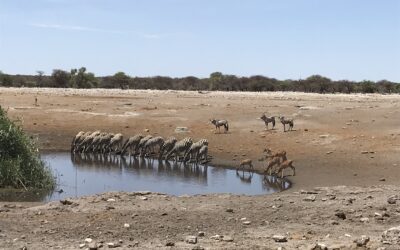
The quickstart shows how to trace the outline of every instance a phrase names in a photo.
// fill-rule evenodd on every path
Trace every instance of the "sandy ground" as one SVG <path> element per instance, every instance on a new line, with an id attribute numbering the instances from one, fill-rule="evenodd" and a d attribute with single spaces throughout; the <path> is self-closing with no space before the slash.
<path id="1" fill-rule="evenodd" d="M 13 249 L 27 245 L 29 249 L 40 249 L 40 244 L 46 248 L 77 249 L 86 237 L 94 238 L 98 244 L 101 240 L 106 249 L 108 242 L 121 243 L 122 248 L 135 247 L 152 249 L 165 246 L 168 242 L 178 249 L 207 248 L 205 249 L 260 248 L 311 249 L 316 242 L 326 243 L 333 249 L 347 249 L 355 246 L 354 240 L 366 233 L 371 239 L 367 246 L 373 249 L 382 244 L 381 237 L 383 231 L 399 224 L 399 206 L 386 203 L 389 196 L 398 193 L 400 158 L 399 95 L 363 95 L 284 93 L 245 93 L 211 92 L 206 93 L 173 91 L 34 89 L 0 88 L 0 105 L 5 108 L 13 119 L 19 119 L 24 129 L 38 139 L 41 150 L 68 150 L 72 137 L 80 130 L 100 130 L 123 133 L 126 137 L 149 129 L 149 133 L 153 135 L 200 138 L 207 138 L 210 143 L 210 152 L 214 157 L 213 163 L 235 168 L 241 159 L 252 158 L 258 172 L 263 170 L 265 163 L 259 160 L 265 147 L 287 151 L 288 157 L 294 161 L 296 176 L 288 178 L 294 183 L 292 190 L 267 196 L 255 196 L 212 195 L 188 197 L 173 197 L 156 194 L 143 195 L 123 193 L 108 194 L 76 200 L 72 205 L 63 205 L 58 202 L 40 207 L 27 208 L 7 208 L 10 204 L 4 203 L 6 211 L 0 212 L 0 248 Z M 266 130 L 263 122 L 257 118 L 264 112 L 270 115 L 284 115 L 295 119 L 294 132 L 283 132 L 282 124 L 277 123 L 275 130 Z M 211 118 L 228 119 L 230 128 L 228 133 L 216 134 L 214 128 L 209 122 Z M 199 244 L 185 243 L 185 236 L 197 235 L 199 231 L 205 231 L 205 237 L 198 237 Z M 277 243 L 271 238 L 274 233 L 287 236 L 288 243 Z M 232 237 L 233 241 L 214 240 L 209 237 L 217 234 Z M 316 194 L 300 194 L 301 189 L 313 190 L 323 186 L 328 188 L 318 189 Z M 175 127 L 188 127 L 189 133 L 175 133 Z M 335 214 L 340 210 L 349 216 L 344 220 L 338 219 Z M 304 201 L 304 197 L 316 195 L 316 201 Z M 106 207 L 110 198 L 117 200 L 111 205 L 114 209 Z M 365 223 L 359 220 L 365 217 L 370 218 Z M 340 185 L 353 186 L 354 188 L 336 187 Z M 398 249 L 392 244 L 386 249 Z M 22 204 L 23 207 L 30 207 L 34 204 Z M 250 221 L 249 226 L 242 223 L 246 220 Z M 130 224 L 130 228 L 124 228 L 124 223 Z M 233 207 L 233 213 L 225 211 Z M 39 105 L 34 105 L 37 96 Z M 333 193 L 336 198 L 331 200 Z"/>

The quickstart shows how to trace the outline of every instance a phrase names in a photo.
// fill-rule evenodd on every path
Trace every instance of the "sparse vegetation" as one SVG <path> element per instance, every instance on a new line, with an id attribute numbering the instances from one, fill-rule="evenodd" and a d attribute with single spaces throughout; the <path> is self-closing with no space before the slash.
<path id="1" fill-rule="evenodd" d="M 363 81 L 359 82 L 346 80 L 339 80 L 335 81 L 319 75 L 313 75 L 305 79 L 293 80 L 280 80 L 260 75 L 245 77 L 240 77 L 233 75 L 226 75 L 220 72 L 211 73 L 208 78 L 199 78 L 191 76 L 179 78 L 174 78 L 162 76 L 146 77 L 131 77 L 122 72 L 118 72 L 111 76 L 97 77 L 92 73 L 86 71 L 86 68 L 82 67 L 79 69 L 71 69 L 70 72 L 58 69 L 53 70 L 51 76 L 44 75 L 42 71 L 38 71 L 38 75 L 10 75 L 0 72 L 0 86 L 15 87 L 25 86 L 26 87 L 48 87 L 71 88 L 93 88 L 97 87 L 102 88 L 139 89 L 151 89 L 196 90 L 246 91 L 289 91 L 319 93 L 400 93 L 400 83 L 383 80 L 377 82 L 371 81 Z"/>
<path id="2" fill-rule="evenodd" d="M 38 149 L 33 140 L 29 136 L 25 134 L 21 127 L 16 124 L 9 119 L 5 111 L 0 106 L 0 188 L 10 187 L 14 188 L 51 189 L 55 187 L 55 180 L 50 169 L 41 160 L 39 156 Z"/>

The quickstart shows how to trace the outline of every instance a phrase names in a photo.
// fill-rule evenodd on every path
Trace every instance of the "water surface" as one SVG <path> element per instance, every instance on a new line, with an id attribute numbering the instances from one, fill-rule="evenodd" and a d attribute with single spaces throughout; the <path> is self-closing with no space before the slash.
<path id="1" fill-rule="evenodd" d="M 203 166 L 185 165 L 178 163 L 139 158 L 122 158 L 118 156 L 86 155 L 77 154 L 73 155 L 68 152 L 42 154 L 42 159 L 49 164 L 58 180 L 58 186 L 54 192 L 5 194 L 0 194 L 0 200 L 15 200 L 48 201 L 95 194 L 110 191 L 148 191 L 159 192 L 173 195 L 219 193 L 228 193 L 254 195 L 274 193 L 289 188 L 290 184 L 288 181 L 269 176 L 265 178 L 261 175 L 241 171 L 237 173 L 233 170 L 209 166 Z"/>

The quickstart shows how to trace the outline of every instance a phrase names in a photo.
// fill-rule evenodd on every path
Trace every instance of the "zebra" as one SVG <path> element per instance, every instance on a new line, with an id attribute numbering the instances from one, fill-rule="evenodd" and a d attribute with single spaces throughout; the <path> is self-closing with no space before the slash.
<path id="1" fill-rule="evenodd" d="M 71 153 L 74 150 L 77 144 L 78 143 L 82 140 L 81 139 L 86 133 L 82 131 L 81 131 L 77 133 L 73 139 L 71 143 Z"/>
<path id="2" fill-rule="evenodd" d="M 100 135 L 101 132 L 100 131 L 96 131 L 92 133 L 84 138 L 79 144 L 76 149 L 78 152 L 82 150 L 83 153 L 86 149 L 91 143 L 96 136 Z M 83 151 L 82 149 L 83 147 Z"/>
<path id="3" fill-rule="evenodd" d="M 111 140 L 114 136 L 114 134 L 112 133 L 107 133 L 106 135 L 102 136 L 97 144 L 93 149 L 93 152 L 98 152 L 105 153 L 109 144 Z"/>
<path id="4" fill-rule="evenodd" d="M 142 151 L 142 149 L 146 143 L 146 142 L 152 138 L 154 137 L 150 135 L 146 135 L 148 136 L 143 137 L 139 142 L 135 149 L 135 154 L 143 152 Z"/>
<path id="5" fill-rule="evenodd" d="M 211 123 L 215 125 L 217 131 L 217 128 L 220 133 L 220 127 L 223 126 L 224 126 L 224 131 L 225 133 L 228 132 L 229 128 L 228 121 L 226 120 L 221 120 L 214 119 L 210 120 Z"/>
<path id="6" fill-rule="evenodd" d="M 161 136 L 157 136 L 157 137 L 152 138 L 148 140 L 145 144 L 143 148 L 143 155 L 146 156 L 147 152 L 147 151 L 149 148 L 152 149 L 152 152 L 149 153 L 155 153 L 154 150 L 156 146 L 159 146 L 159 150 L 160 150 L 164 142 L 164 140 Z"/>
<path id="7" fill-rule="evenodd" d="M 178 161 L 179 154 L 182 153 L 183 153 L 184 156 L 188 150 L 193 143 L 192 139 L 189 137 L 187 137 L 175 143 L 174 147 L 170 150 L 166 156 L 166 160 L 168 160 L 173 153 L 175 156 L 175 161 Z"/>
<path id="8" fill-rule="evenodd" d="M 268 131 L 268 124 L 271 123 L 272 123 L 272 130 L 275 126 L 275 118 L 274 116 L 268 117 L 264 114 L 259 118 L 263 120 L 267 128 Z"/>
<path id="9" fill-rule="evenodd" d="M 122 148 L 123 136 L 121 133 L 116 133 L 111 139 L 108 145 L 108 148 L 109 152 L 116 152 Z"/>
<path id="10" fill-rule="evenodd" d="M 178 140 L 174 137 L 171 137 L 164 141 L 164 142 L 160 149 L 159 155 L 159 159 L 161 159 L 165 151 L 166 152 L 168 153 L 174 146 L 177 141 Z"/>
<path id="11" fill-rule="evenodd" d="M 287 123 L 289 126 L 289 131 L 293 129 L 294 123 L 293 119 L 291 118 L 285 118 L 284 116 L 280 116 L 279 118 L 284 127 L 284 132 L 286 132 L 286 128 L 285 127 Z"/>
<path id="12" fill-rule="evenodd" d="M 86 152 L 91 149 L 93 153 L 97 145 L 101 140 L 103 137 L 104 136 L 108 134 L 109 133 L 103 132 L 101 133 L 99 135 L 95 136 L 91 142 L 88 146 L 89 147 L 86 147 L 84 152 Z"/>
<path id="13" fill-rule="evenodd" d="M 197 164 L 198 159 L 198 155 L 199 151 L 203 145 L 208 145 L 208 140 L 206 139 L 202 139 L 197 142 L 192 144 L 189 149 L 186 153 L 184 157 L 184 161 L 191 160 L 195 159 Z M 190 157 L 188 160 L 188 156 L 190 156 Z"/>
<path id="14" fill-rule="evenodd" d="M 202 159 L 203 156 L 203 163 L 206 163 L 208 160 L 208 145 L 203 145 L 200 149 L 197 155 L 197 157 L 196 162 L 197 162 Z"/>
<path id="15" fill-rule="evenodd" d="M 137 147 L 139 143 L 143 137 L 143 135 L 141 134 L 137 134 L 137 135 L 130 137 L 124 144 L 121 151 L 121 155 L 124 155 L 127 150 L 129 150 L 129 155 L 131 155 L 133 149 L 134 154 L 135 152 L 136 154 Z"/>

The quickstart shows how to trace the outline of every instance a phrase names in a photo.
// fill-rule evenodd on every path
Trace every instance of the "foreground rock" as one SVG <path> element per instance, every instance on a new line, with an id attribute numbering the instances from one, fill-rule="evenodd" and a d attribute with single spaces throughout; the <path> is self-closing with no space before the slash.
<path id="1" fill-rule="evenodd" d="M 377 249 L 381 247 L 394 250 L 400 243 L 400 210 L 397 205 L 388 203 L 388 198 L 400 193 L 400 187 L 383 185 L 366 188 L 348 187 L 318 188 L 304 192 L 288 191 L 270 195 L 258 196 L 250 196 L 223 194 L 188 196 L 179 197 L 149 192 L 112 192 L 70 200 L 79 206 L 65 205 L 59 202 L 51 202 L 44 205 L 27 208 L 17 206 L 6 213 L 0 213 L 0 249 L 21 249 L 26 246 L 30 249 L 106 249 L 110 248 L 125 249 L 133 248 L 142 249 L 172 248 L 181 249 L 341 249 L 364 248 Z M 317 196 L 311 201 L 303 199 L 311 195 Z M 111 202 L 114 208 L 110 210 L 105 209 Z M 0 208 L 5 206 L 0 202 Z"/>

